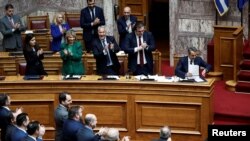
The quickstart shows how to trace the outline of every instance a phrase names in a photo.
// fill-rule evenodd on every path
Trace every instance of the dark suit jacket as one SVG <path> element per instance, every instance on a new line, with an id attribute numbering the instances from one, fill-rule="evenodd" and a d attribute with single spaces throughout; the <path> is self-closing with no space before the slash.
<path id="1" fill-rule="evenodd" d="M 136 35 L 134 32 L 133 33 L 127 34 L 127 35 L 124 42 L 124 49 L 125 53 L 128 53 L 128 67 L 131 72 L 135 72 L 137 67 L 137 52 L 134 52 L 134 48 L 138 46 L 137 44 Z M 149 32 L 145 31 L 143 34 L 143 38 L 144 42 L 146 42 L 148 46 L 148 49 L 144 49 L 146 61 L 147 61 L 147 64 L 146 64 L 149 70 L 148 74 L 153 74 L 153 60 L 152 51 L 156 50 L 155 49 L 155 43 L 154 38 L 151 32 Z"/>
<path id="2" fill-rule="evenodd" d="M 97 75 L 98 74 L 100 75 L 107 74 L 107 60 L 106 55 L 104 55 L 103 51 L 103 47 L 100 39 L 98 38 L 96 38 L 93 42 L 93 53 L 96 60 Z M 113 43 L 114 45 L 114 50 L 109 49 L 110 56 L 113 63 L 115 69 L 114 71 L 118 74 L 119 74 L 120 64 L 116 55 L 116 54 L 120 49 L 118 45 L 113 36 L 106 36 L 107 43 Z"/>
<path id="3" fill-rule="evenodd" d="M 90 130 L 90 127 L 85 126 L 78 132 L 77 137 L 78 139 L 76 140 L 85 141 L 99 141 L 100 140 L 100 136 L 99 135 L 95 135 L 95 134 L 91 128 Z"/>
<path id="4" fill-rule="evenodd" d="M 37 52 L 39 48 L 37 47 L 36 47 L 34 52 L 31 48 L 25 49 L 24 48 L 23 53 L 27 64 L 26 66 L 26 70 L 25 75 L 47 75 L 47 74 L 44 69 L 43 64 L 41 60 L 45 58 L 44 57 L 42 53 L 41 55 L 37 56 Z"/>
<path id="5" fill-rule="evenodd" d="M 11 124 L 7 126 L 6 134 L 5 137 L 5 141 L 11 141 L 12 132 L 15 131 L 16 127 L 14 124 Z"/>
<path id="6" fill-rule="evenodd" d="M 188 56 L 187 56 L 180 58 L 180 59 L 176 67 L 175 71 L 175 75 L 179 77 L 184 79 L 186 74 L 188 71 Z M 196 57 L 194 60 L 194 64 L 205 68 L 208 71 L 206 72 L 210 71 L 211 67 L 212 66 L 208 64 L 200 57 Z"/>
<path id="7" fill-rule="evenodd" d="M 78 132 L 79 134 L 83 134 L 83 133 L 79 133 L 79 130 L 80 132 L 82 128 L 83 130 L 83 125 L 84 127 L 83 123 L 82 123 L 78 121 L 76 121 L 72 119 L 68 119 L 64 122 L 63 127 L 63 136 L 62 141 L 79 141 L 81 140 L 77 140 L 77 136 Z"/>
<path id="8" fill-rule="evenodd" d="M 121 17 L 117 20 L 117 24 L 119 35 L 119 45 L 121 46 L 124 40 L 124 39 L 128 33 L 128 31 L 126 29 L 127 26 L 125 17 L 123 16 Z M 137 22 L 137 18 L 134 16 L 130 15 L 130 20 L 132 25 L 133 25 Z"/>
<path id="9" fill-rule="evenodd" d="M 5 137 L 7 128 L 11 123 L 8 121 L 9 117 L 11 111 L 10 111 L 3 107 L 0 107 L 0 121 L 1 135 L 1 141 L 5 141 Z"/>
<path id="10" fill-rule="evenodd" d="M 54 24 L 51 24 L 50 28 L 51 30 L 51 34 L 53 39 L 51 43 L 51 50 L 54 51 L 60 51 L 60 49 L 62 38 L 64 38 L 64 36 L 60 31 L 59 26 Z M 63 26 L 62 27 L 66 29 L 67 30 L 69 30 L 70 29 L 68 24 L 66 23 L 61 25 Z"/>
<path id="11" fill-rule="evenodd" d="M 93 26 L 91 26 L 91 22 L 93 22 L 93 21 L 90 14 L 89 9 L 88 7 L 85 8 L 81 10 L 80 19 L 80 25 L 83 29 L 84 30 L 83 33 L 83 37 L 85 41 L 91 41 L 93 38 L 92 34 L 92 30 L 94 30 L 94 35 L 97 36 L 97 30 L 98 26 L 103 25 L 105 25 L 105 20 L 104 16 L 103 9 L 97 6 L 95 6 L 95 17 L 99 18 L 100 20 L 100 24 Z"/>
<path id="12" fill-rule="evenodd" d="M 23 131 L 18 128 L 15 128 L 12 133 L 11 136 L 11 141 L 20 141 L 22 140 L 27 136 L 29 135 L 27 133 Z"/>
<path id="13" fill-rule="evenodd" d="M 5 15 L 0 21 L 0 31 L 3 35 L 3 47 L 9 49 L 15 49 L 21 50 L 22 46 L 22 43 L 21 32 L 26 30 L 26 28 L 23 24 L 20 17 L 16 15 L 13 15 L 13 19 L 14 23 L 20 23 L 20 28 L 12 32 L 12 26 L 11 22 L 10 22 L 8 17 Z"/>
<path id="14" fill-rule="evenodd" d="M 64 121 L 68 119 L 68 112 L 66 108 L 61 105 L 59 105 L 55 111 L 54 114 L 54 118 L 56 126 L 55 141 L 61 141 L 61 139 L 63 135 L 62 136 L 63 125 Z"/>
<path id="15" fill-rule="evenodd" d="M 20 141 L 37 141 L 35 140 L 29 136 L 26 136 L 25 138 Z"/>

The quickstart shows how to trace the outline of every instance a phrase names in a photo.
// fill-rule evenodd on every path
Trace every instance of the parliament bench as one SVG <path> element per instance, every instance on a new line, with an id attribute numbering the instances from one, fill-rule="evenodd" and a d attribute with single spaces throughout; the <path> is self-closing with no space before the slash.
<path id="1" fill-rule="evenodd" d="M 0 52 L 0 67 L 2 64 L 4 74 L 7 76 L 12 75 L 22 74 L 26 71 L 24 71 L 25 67 L 25 60 L 23 55 L 21 54 L 15 55 L 10 56 L 8 52 Z M 50 53 L 46 53 L 45 55 L 44 53 L 44 58 L 42 61 L 45 69 L 48 74 L 51 75 L 57 74 L 61 74 L 62 61 L 60 57 L 59 53 L 54 54 Z M 86 74 L 89 75 L 96 74 L 96 66 L 95 59 L 93 55 L 94 54 L 84 53 L 82 57 L 82 60 L 86 70 Z M 159 51 L 155 51 L 154 53 L 153 51 L 154 74 L 158 74 L 161 75 L 161 54 Z M 120 74 L 123 75 L 128 71 L 128 55 L 126 54 L 118 54 L 118 58 L 121 65 Z"/>

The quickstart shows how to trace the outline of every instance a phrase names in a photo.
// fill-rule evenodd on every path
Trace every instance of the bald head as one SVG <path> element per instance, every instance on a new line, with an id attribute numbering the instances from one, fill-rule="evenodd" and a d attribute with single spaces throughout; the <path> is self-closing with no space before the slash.
<path id="1" fill-rule="evenodd" d="M 85 119 L 85 124 L 89 126 L 93 129 L 95 128 L 97 123 L 97 119 L 95 115 L 93 114 L 86 114 Z"/>
<path id="2" fill-rule="evenodd" d="M 129 17 L 131 13 L 131 8 L 129 7 L 124 7 L 124 11 L 123 12 L 124 16 L 126 19 L 129 18 Z"/>

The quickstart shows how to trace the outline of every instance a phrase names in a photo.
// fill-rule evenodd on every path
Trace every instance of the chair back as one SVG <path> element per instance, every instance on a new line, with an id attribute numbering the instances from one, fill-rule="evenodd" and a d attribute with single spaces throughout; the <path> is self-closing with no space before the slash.
<path id="1" fill-rule="evenodd" d="M 49 16 L 47 13 L 47 15 L 39 16 L 27 16 L 27 25 L 29 30 L 37 30 L 46 29 L 50 29 L 50 25 Z"/>
<path id="2" fill-rule="evenodd" d="M 70 13 L 66 12 L 65 15 L 65 21 L 69 24 L 70 28 L 76 28 L 80 27 L 80 13 Z"/>
<path id="3" fill-rule="evenodd" d="M 15 61 L 16 67 L 16 75 L 25 75 L 26 67 L 26 60 L 22 57 L 16 57 Z"/>

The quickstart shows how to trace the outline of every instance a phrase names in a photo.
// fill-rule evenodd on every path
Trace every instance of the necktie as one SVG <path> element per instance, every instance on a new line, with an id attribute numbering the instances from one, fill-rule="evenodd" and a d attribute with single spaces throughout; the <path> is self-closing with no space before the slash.
<path id="1" fill-rule="evenodd" d="M 100 40 L 102 41 L 103 48 L 105 48 L 105 40 L 104 39 Z"/>
<path id="2" fill-rule="evenodd" d="M 92 8 L 90 9 L 91 13 L 92 21 L 94 21 L 95 17 L 94 13 L 94 9 Z"/>
<path id="3" fill-rule="evenodd" d="M 193 63 L 193 59 L 191 59 L 190 62 L 191 66 Z"/>
<path id="4" fill-rule="evenodd" d="M 106 50 L 107 54 L 106 56 L 107 62 L 107 66 L 108 66 L 112 65 L 111 61 L 112 63 L 111 58 L 109 53 L 109 49 L 105 49 Z M 105 46 L 105 41 L 106 40 L 102 39 L 102 44 L 104 48 L 105 48 L 106 44 Z"/>
<path id="5" fill-rule="evenodd" d="M 14 27 L 14 22 L 12 17 L 9 17 L 9 21 L 10 21 L 12 27 Z"/>
<path id="6" fill-rule="evenodd" d="M 140 61 L 140 65 L 143 66 L 144 64 L 143 54 L 143 50 L 141 50 L 139 51 Z M 139 36 L 139 45 L 140 47 L 142 43 L 141 42 L 141 36 Z"/>

